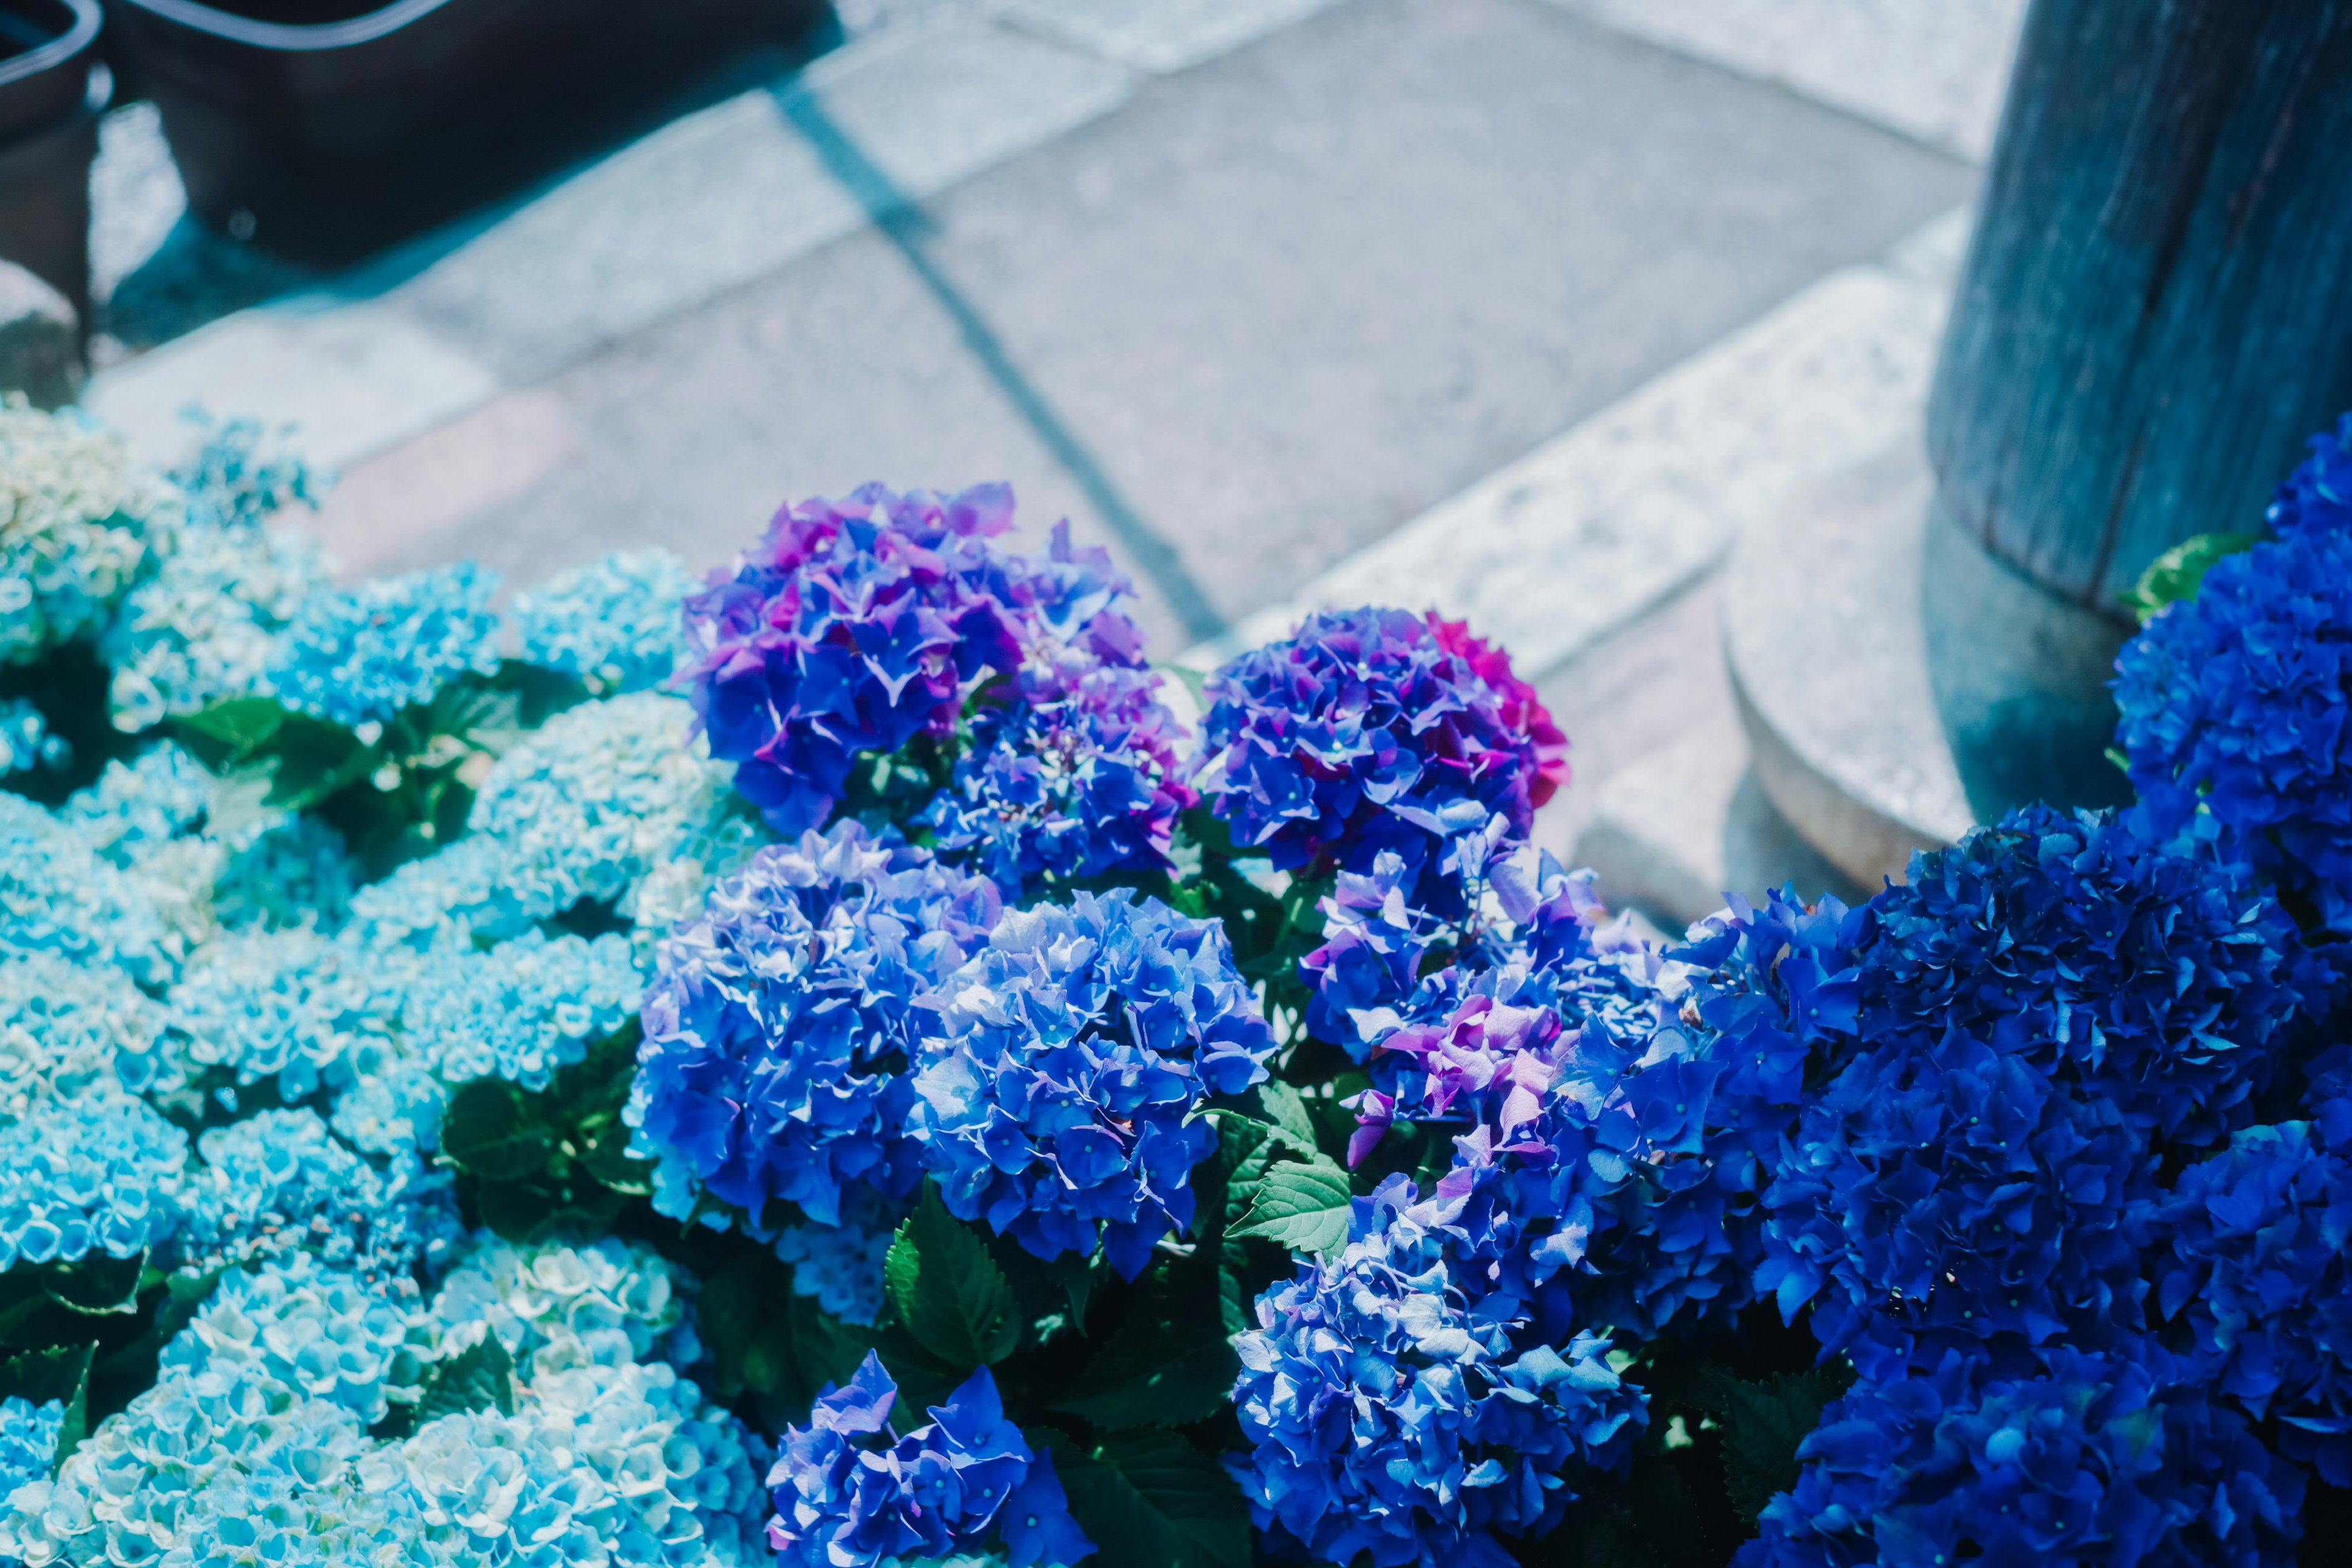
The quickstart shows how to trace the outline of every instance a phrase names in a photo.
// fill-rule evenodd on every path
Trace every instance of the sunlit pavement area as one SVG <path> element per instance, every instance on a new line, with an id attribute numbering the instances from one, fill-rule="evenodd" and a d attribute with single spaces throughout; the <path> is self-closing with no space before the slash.
<path id="1" fill-rule="evenodd" d="M 610 547 L 657 542 L 712 565 L 753 536 L 779 500 L 881 479 L 898 488 L 1009 479 L 1034 536 L 1065 514 L 1134 574 L 1157 647 L 1203 661 L 1322 601 L 1381 599 L 1472 615 L 1538 676 L 1572 739 L 1579 777 L 1542 834 L 1572 849 L 1614 777 L 1733 724 L 1715 636 L 1712 572 L 1740 526 L 1915 424 L 2021 5 L 2009 0 L 938 0 L 843 7 L 843 43 L 805 69 L 727 96 L 511 205 L 335 279 L 307 275 L 178 219 L 176 188 L 147 110 L 116 111 L 96 179 L 102 370 L 88 401 L 150 447 L 169 447 L 199 391 L 215 413 L 291 422 L 341 480 L 314 524 L 353 573 L 473 555 L 520 587 Z"/>

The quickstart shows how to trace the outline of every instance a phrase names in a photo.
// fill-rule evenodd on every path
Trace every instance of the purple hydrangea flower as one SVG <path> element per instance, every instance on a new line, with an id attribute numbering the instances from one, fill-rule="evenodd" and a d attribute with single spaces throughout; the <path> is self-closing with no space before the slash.
<path id="1" fill-rule="evenodd" d="M 845 792 L 851 765 L 860 752 L 893 752 L 920 736 L 949 741 L 967 695 L 987 673 L 1012 674 L 1040 641 L 1073 647 L 1107 662 L 1139 662 L 1139 639 L 1117 603 L 1120 586 L 1098 552 L 1072 552 L 1064 531 L 1044 562 L 1010 557 L 990 543 L 1012 526 L 1013 493 L 1003 485 L 980 485 L 950 496 L 924 490 L 898 494 L 870 484 L 838 502 L 815 499 L 779 511 L 761 544 L 741 555 L 732 572 L 685 602 L 688 658 L 682 670 L 717 758 L 736 763 L 738 788 L 782 832 L 795 833 L 822 824 Z"/>
<path id="2" fill-rule="evenodd" d="M 1196 1197 L 1189 1175 L 1218 1142 L 1212 1125 L 1193 1115 L 1208 1095 L 1236 1093 L 1263 1079 L 1274 1042 L 1217 921 L 1188 920 L 1159 902 L 1123 890 L 1008 914 L 985 947 L 940 988 L 942 1037 L 919 1078 L 916 1123 L 950 1212 L 965 1220 L 983 1219 L 1040 1258 L 1092 1253 L 1098 1237 L 1107 1259 L 1129 1279 L 1139 1273 L 1160 1237 L 1191 1225 Z"/>
<path id="3" fill-rule="evenodd" d="M 1988 1363 L 1948 1353 L 1933 1372 L 1882 1384 L 1864 1384 L 1831 1406 L 1797 1452 L 1803 1466 L 1796 1489 L 1774 1499 L 1760 1519 L 1761 1533 L 1734 1558 L 1737 1568 L 1846 1568 L 1847 1564 L 2071 1563 L 2115 1565 L 2196 1562 L 2279 1568 L 2294 1562 L 2304 1479 L 2265 1450 L 2240 1416 L 2216 1407 L 2153 1347 L 2104 1356 L 2055 1348 L 2020 1374 L 1995 1373 Z"/>
<path id="4" fill-rule="evenodd" d="M 1049 1452 L 1033 1451 L 1017 1426 L 1005 1419 L 992 1374 L 982 1367 L 942 1405 L 930 1408 L 931 1421 L 898 1436 L 889 1424 L 898 1390 L 871 1352 L 847 1386 L 827 1388 L 815 1402 L 808 1426 L 787 1429 L 768 1482 L 778 1511 L 767 1532 L 781 1563 L 805 1568 L 873 1568 L 902 1559 L 930 1560 L 997 1549 L 1013 1568 L 1064 1568 L 1097 1550 L 1071 1518 Z"/>
<path id="5" fill-rule="evenodd" d="M 1528 1330 L 1521 1303 L 1507 1294 L 1483 1291 L 1448 1261 L 1460 1194 L 1444 1189 L 1423 1203 L 1409 1180 L 1394 1176 L 1370 1199 L 1356 1200 L 1349 1245 L 1330 1260 L 1301 1262 L 1296 1279 L 1266 1292 L 1255 1304 L 1259 1326 L 1234 1342 L 1243 1367 L 1234 1399 L 1251 1451 L 1233 1464 L 1257 1525 L 1328 1563 L 1349 1564 L 1366 1553 L 1378 1568 L 1508 1568 L 1514 1560 L 1495 1537 L 1539 1535 L 1557 1524 L 1570 1494 L 1559 1473 L 1571 1458 L 1601 1470 L 1620 1466 L 1647 1419 L 1644 1397 L 1609 1366 L 1607 1340 L 1586 1332 L 1555 1342 Z"/>
<path id="6" fill-rule="evenodd" d="M 2340 933 L 2352 933 L 2352 723 L 2347 723 L 2346 692 L 2352 688 L 2352 529 L 2318 526 L 2318 503 L 2326 494 L 2315 479 L 2305 525 L 2213 564 L 2193 599 L 2174 603 L 2149 622 L 2118 656 L 2114 687 L 2121 713 L 2116 740 L 2154 832 L 2169 835 L 2192 826 L 2202 813 L 2224 832 L 2223 848 L 2308 897 L 2324 923 Z M 2327 472 L 2340 479 L 2341 450 Z"/>
<path id="7" fill-rule="evenodd" d="M 1241 845 L 1265 848 L 1279 869 L 1326 864 L 1368 872 L 1381 849 L 1394 850 L 1415 875 L 1440 840 L 1503 815 L 1515 837 L 1525 836 L 1534 811 L 1565 779 L 1565 742 L 1528 685 L 1510 675 L 1507 658 L 1437 617 L 1370 608 L 1312 615 L 1289 639 L 1242 655 L 1212 676 L 1196 779 Z"/>
<path id="8" fill-rule="evenodd" d="M 921 816 L 941 857 L 963 861 L 991 876 L 1012 900 L 1047 877 L 1060 882 L 1166 868 L 1176 815 L 1198 798 L 1177 776 L 1179 733 L 1173 716 L 1155 699 L 1160 675 L 1123 666 L 1097 664 L 1034 680 L 1025 667 L 1011 701 L 980 703 L 970 716 L 971 743 L 955 763 L 953 783 L 940 792 Z"/>
<path id="9" fill-rule="evenodd" d="M 840 1224 L 845 1185 L 856 1183 L 903 1199 L 919 1180 L 921 1167 L 908 1121 L 916 1095 L 905 1068 L 915 1058 L 923 1013 L 916 1005 L 982 945 L 1001 908 L 992 884 L 937 864 L 927 853 L 846 821 L 788 845 L 769 846 L 711 891 L 701 919 L 681 926 L 660 944 L 641 1011 L 645 1031 L 631 1110 L 644 1149 L 759 1223 L 771 1201 L 785 1201 L 823 1224 Z"/>

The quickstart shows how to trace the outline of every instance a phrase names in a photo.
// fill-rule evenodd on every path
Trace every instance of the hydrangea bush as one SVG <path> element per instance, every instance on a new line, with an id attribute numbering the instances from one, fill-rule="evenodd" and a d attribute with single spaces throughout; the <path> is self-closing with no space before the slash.
<path id="1" fill-rule="evenodd" d="M 2352 865 L 2343 810 L 2348 424 L 2282 488 L 2264 536 L 2155 615 L 2118 663 L 2119 751 L 2141 798 L 2118 815 L 2020 810 L 1853 908 L 1781 889 L 1662 940 L 1530 842 L 1536 811 L 1566 780 L 1566 742 L 1521 673 L 1459 623 L 1378 607 L 1325 613 L 1208 676 L 1189 732 L 1107 557 L 1058 531 L 1024 552 L 1003 486 L 802 501 L 707 581 L 657 551 L 594 562 L 495 607 L 490 579 L 463 565 L 343 588 L 277 514 L 318 489 L 260 430 L 221 426 L 185 469 L 157 476 L 79 417 L 3 409 L 0 435 L 0 1563 L 1163 1567 L 2043 1563 L 2284 1564 L 2332 1552 L 2352 1496 L 2352 1045 L 2342 1038 Z"/>

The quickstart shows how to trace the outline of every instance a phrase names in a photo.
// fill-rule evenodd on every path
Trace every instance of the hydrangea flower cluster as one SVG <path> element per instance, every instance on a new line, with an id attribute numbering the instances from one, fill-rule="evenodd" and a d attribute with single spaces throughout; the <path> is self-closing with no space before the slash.
<path id="1" fill-rule="evenodd" d="M 493 1076 L 543 1089 L 557 1068 L 582 1059 L 591 1043 L 614 1032 L 637 1010 L 641 984 L 628 940 L 614 933 L 589 940 L 568 934 L 551 939 L 536 929 L 482 952 L 457 952 L 424 973 L 408 993 L 401 1017 L 404 1044 L 450 1083 Z"/>
<path id="2" fill-rule="evenodd" d="M 768 1206 L 779 1201 L 825 1225 L 839 1224 L 845 1196 L 860 1187 L 896 1201 L 909 1195 L 922 1171 L 909 1119 L 916 1093 L 908 1068 L 918 1056 L 923 1016 L 916 1004 L 947 981 L 985 938 L 1000 910 L 993 886 L 936 863 L 927 853 L 848 820 L 791 845 L 769 846 L 712 891 L 701 918 L 662 942 L 643 1006 L 645 1035 L 629 1117 L 666 1171 L 656 1206 L 682 1216 L 692 1209 L 694 1182 L 761 1227 L 773 1224 Z"/>
<path id="3" fill-rule="evenodd" d="M 923 1424 L 898 1436 L 890 1419 L 899 1391 L 871 1352 L 847 1385 L 827 1387 L 815 1402 L 808 1426 L 788 1430 L 769 1481 L 778 1511 L 767 1532 L 779 1562 L 793 1568 L 877 1568 L 902 1560 L 935 1560 L 997 1546 L 1010 1568 L 1065 1568 L 1097 1550 L 1072 1519 L 1050 1453 L 1035 1452 L 1004 1415 L 993 1378 L 983 1366 Z"/>
<path id="4" fill-rule="evenodd" d="M 201 1161 L 187 1171 L 182 1202 L 187 1217 L 174 1246 L 181 1268 L 199 1272 L 294 1251 L 371 1280 L 396 1279 L 449 1251 L 460 1234 L 447 1177 L 407 1165 L 382 1171 L 333 1134 L 313 1110 L 262 1110 L 239 1122 L 203 1132 L 196 1141 Z"/>
<path id="5" fill-rule="evenodd" d="M 779 511 L 761 542 L 687 603 L 688 679 L 714 756 L 736 763 L 736 785 L 781 833 L 820 826 L 847 789 L 851 764 L 859 752 L 894 752 L 920 736 L 943 742 L 951 737 L 966 695 L 986 674 L 1012 675 L 1041 633 L 1099 658 L 1133 663 L 1131 625 L 1111 604 L 1117 595 L 1098 563 L 1066 551 L 1040 563 L 1002 554 L 989 542 L 1012 527 L 1013 496 L 1003 485 L 983 485 L 952 495 L 866 487 L 839 501 L 814 500 Z"/>
<path id="6" fill-rule="evenodd" d="M 167 928 L 150 894 L 134 878 L 100 855 L 87 840 L 38 805 L 0 790 L 0 957 L 46 953 L 79 963 L 118 965 L 143 984 L 166 983 L 175 973 L 186 947 L 180 935 Z"/>
<path id="7" fill-rule="evenodd" d="M 1210 678 L 1197 782 L 1240 843 L 1265 849 L 1284 870 L 1326 863 L 1368 872 L 1381 850 L 1393 850 L 1415 874 L 1438 840 L 1504 816 L 1515 836 L 1524 836 L 1538 807 L 1566 780 L 1565 741 L 1528 687 L 1511 674 L 1506 656 L 1468 637 L 1460 625 L 1391 610 L 1366 609 L 1311 615 L 1290 638 L 1238 658 Z"/>
<path id="8" fill-rule="evenodd" d="M 171 1024 L 186 1061 L 198 1067 L 228 1068 L 241 1086 L 276 1077 L 281 1097 L 290 1102 L 306 1100 L 324 1082 L 339 1088 L 352 1079 L 355 1055 L 389 1030 L 376 986 L 382 976 L 366 973 L 363 956 L 312 931 L 295 928 L 227 934 L 213 946 L 205 962 L 170 993 Z"/>
<path id="9" fill-rule="evenodd" d="M 2136 790 L 2157 831 L 2179 834 L 2205 816 L 2230 835 L 2229 849 L 2310 899 L 2329 928 L 2352 933 L 2352 737 L 2343 721 L 2344 695 L 2352 671 L 2352 529 L 2319 526 L 2315 507 L 2304 525 L 2213 564 L 2194 598 L 2169 605 L 2125 647 L 2117 661 L 2115 689 L 2123 717 L 2116 734 Z"/>
<path id="10" fill-rule="evenodd" d="M 142 1093 L 164 1075 L 158 1048 L 164 1031 L 165 1013 L 121 970 L 103 964 L 77 964 L 42 952 L 0 961 L 0 1117 L 22 1119 L 37 1102 L 52 1095 L 70 1096 L 111 1076 L 123 1087 Z"/>
<path id="11" fill-rule="evenodd" d="M 1556 1347 L 1528 1330 L 1524 1306 L 1506 1294 L 1472 1295 L 1448 1260 L 1448 1229 L 1461 1211 L 1463 1194 L 1442 1191 L 1423 1202 L 1402 1175 L 1354 1205 L 1349 1244 L 1333 1258 L 1300 1264 L 1297 1278 L 1258 1300 L 1258 1326 L 1234 1342 L 1243 1367 L 1235 1401 L 1252 1452 L 1236 1470 L 1259 1526 L 1329 1563 L 1349 1563 L 1364 1555 L 1387 1568 L 1461 1563 L 1502 1568 L 1515 1561 L 1495 1537 L 1538 1534 L 1556 1524 L 1570 1496 L 1559 1472 L 1570 1458 L 1602 1471 L 1619 1464 L 1647 1421 L 1643 1397 L 1609 1365 L 1607 1340 L 1586 1331 Z"/>
<path id="12" fill-rule="evenodd" d="M 72 1097 L 45 1100 L 0 1131 L 0 1270 L 22 1263 L 76 1263 L 93 1253 L 120 1259 L 134 1258 L 169 1238 L 183 1219 L 187 1135 L 142 1101 L 104 1082 Z"/>
<path id="13" fill-rule="evenodd" d="M 656 687 L 667 679 L 687 651 L 679 606 L 697 584 L 683 561 L 671 551 L 657 548 L 617 552 L 556 575 L 540 588 L 515 596 L 511 611 L 526 661 L 578 678 L 600 697 Z"/>
<path id="14" fill-rule="evenodd" d="M 168 485 L 135 464 L 123 440 L 70 415 L 55 416 L 16 404 L 0 407 L 0 664 L 28 662 L 54 646 L 100 631 L 120 600 L 151 563 L 150 528 L 174 513 L 180 502 Z"/>
<path id="15" fill-rule="evenodd" d="M 468 854 L 494 856 L 483 893 L 506 904 L 499 919 L 465 917 L 487 934 L 514 935 L 522 924 L 564 913 L 583 902 L 610 905 L 617 914 L 655 933 L 696 911 L 710 879 L 734 868 L 762 839 L 727 786 L 727 770 L 684 739 L 693 713 L 681 700 L 646 691 L 579 706 L 558 715 L 506 752 L 483 780 L 469 815 Z M 446 852 L 424 864 L 449 861 Z"/>
<path id="16" fill-rule="evenodd" d="M 1178 737 L 1173 718 L 1154 696 L 1160 676 L 1118 665 L 1097 665 L 1065 679 L 1033 683 L 1040 688 L 1006 705 L 982 705 L 971 718 L 971 744 L 955 762 L 953 782 L 936 795 L 920 817 L 942 857 L 962 859 L 990 876 L 1012 900 L 1047 877 L 1061 883 L 1167 868 L 1176 815 L 1196 798 L 1179 778 Z"/>
<path id="17" fill-rule="evenodd" d="M 1275 1042 L 1216 923 L 1183 918 L 1158 901 L 1123 889 L 1007 914 L 986 945 L 942 985 L 941 1039 L 915 1081 L 922 1098 L 914 1121 L 950 1214 L 985 1222 L 1042 1258 L 1094 1252 L 1098 1236 L 1105 1259 L 1129 1279 L 1137 1277 L 1160 1237 L 1192 1225 L 1195 1199 L 1190 1172 L 1216 1144 L 1214 1130 L 1193 1115 L 1210 1094 L 1234 1095 L 1264 1079 Z"/>
<path id="18" fill-rule="evenodd" d="M 345 594 L 310 596 L 276 645 L 268 679 L 276 692 L 290 706 L 351 727 L 390 720 L 404 708 L 429 701 L 449 679 L 463 674 L 489 675 L 498 668 L 498 619 L 489 606 L 497 584 L 495 576 L 461 563 L 369 582 Z"/>
<path id="19" fill-rule="evenodd" d="M 65 1417 L 64 1403 L 54 1398 L 38 1405 L 13 1394 L 0 1401 L 0 1497 L 5 1497 L 26 1483 L 46 1479 L 53 1467 Z"/>

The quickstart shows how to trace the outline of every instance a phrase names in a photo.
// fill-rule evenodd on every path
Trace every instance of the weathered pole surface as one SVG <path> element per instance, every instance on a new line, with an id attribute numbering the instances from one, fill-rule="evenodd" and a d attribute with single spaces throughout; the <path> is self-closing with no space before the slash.
<path id="1" fill-rule="evenodd" d="M 1938 706 L 1979 816 L 2033 797 L 2091 803 L 2117 794 L 2122 781 L 2100 758 L 2114 721 L 2103 682 L 2131 623 L 2116 598 L 2169 545 L 2201 532 L 2255 529 L 2271 487 L 2299 457 L 2302 440 L 2352 404 L 2352 0 L 2035 0 L 2026 20 L 1981 208 L 1930 398 L 1926 439 L 1937 486 L 1923 598 Z"/>

